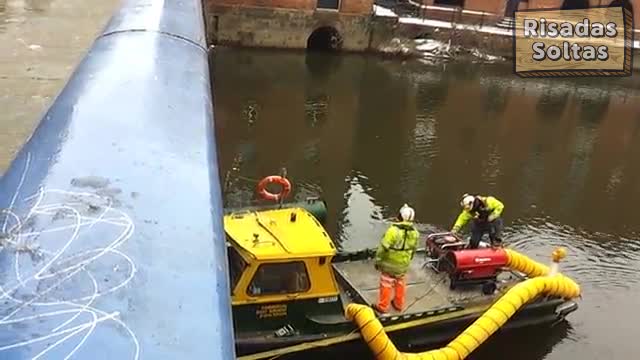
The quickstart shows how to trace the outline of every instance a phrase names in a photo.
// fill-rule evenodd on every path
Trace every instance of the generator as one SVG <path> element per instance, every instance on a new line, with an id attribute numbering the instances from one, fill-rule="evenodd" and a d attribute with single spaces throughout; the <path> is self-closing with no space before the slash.
<path id="1" fill-rule="evenodd" d="M 442 261 L 448 251 L 452 251 L 464 249 L 468 243 L 465 242 L 455 234 L 448 232 L 444 232 L 442 233 L 434 233 L 427 236 L 426 241 L 426 253 L 429 258 L 426 263 L 435 271 L 440 272 L 444 270 L 442 266 L 443 262 Z"/>
<path id="2" fill-rule="evenodd" d="M 447 251 L 443 258 L 439 261 L 441 271 L 445 271 L 449 275 L 450 281 L 450 289 L 452 290 L 461 285 L 467 285 L 482 284 L 484 294 L 491 294 L 497 289 L 497 276 L 507 264 L 508 260 L 507 253 L 501 248 L 479 248 L 477 249 L 464 249 Z"/>

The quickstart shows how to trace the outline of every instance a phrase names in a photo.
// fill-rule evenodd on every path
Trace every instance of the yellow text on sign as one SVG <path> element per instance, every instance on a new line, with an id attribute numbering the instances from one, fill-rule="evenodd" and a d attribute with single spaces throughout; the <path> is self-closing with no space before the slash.
<path id="1" fill-rule="evenodd" d="M 261 318 L 284 317 L 287 315 L 287 305 L 283 304 L 278 304 L 274 305 L 265 305 L 260 307 L 256 310 L 256 314 L 258 318 L 263 319 Z"/>

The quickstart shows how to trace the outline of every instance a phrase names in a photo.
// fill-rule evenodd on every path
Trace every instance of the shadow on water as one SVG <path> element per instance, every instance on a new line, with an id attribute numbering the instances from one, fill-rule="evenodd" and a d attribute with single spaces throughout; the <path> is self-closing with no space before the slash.
<path id="1" fill-rule="evenodd" d="M 563 270 L 581 284 L 584 294 L 579 311 L 570 316 L 571 331 L 537 329 L 512 335 L 500 334 L 471 359 L 507 358 L 504 348 L 522 349 L 518 356 L 533 360 L 551 359 L 574 360 L 592 358 L 629 358 L 639 350 L 630 332 L 617 330 L 637 326 L 629 315 L 636 312 L 635 300 L 640 294 L 640 225 L 636 216 L 640 195 L 640 87 L 637 79 L 520 79 L 513 74 L 510 66 L 454 63 L 445 66 L 387 60 L 362 56 L 218 49 L 212 55 L 216 124 L 220 150 L 221 176 L 230 175 L 224 196 L 229 207 L 260 203 L 255 194 L 256 181 L 285 167 L 294 185 L 293 200 L 320 193 L 329 206 L 328 231 L 340 247 L 351 250 L 376 245 L 387 225 L 380 219 L 391 217 L 405 201 L 416 209 L 417 221 L 448 229 L 458 213 L 458 197 L 465 192 L 490 193 L 505 201 L 506 243 L 538 259 L 546 259 L 556 246 L 566 246 L 570 252 Z"/>
<path id="2" fill-rule="evenodd" d="M 343 57 L 337 54 L 322 52 L 307 52 L 305 55 L 305 63 L 310 76 L 316 78 L 328 78 L 333 73 L 338 71 L 342 61 Z"/>

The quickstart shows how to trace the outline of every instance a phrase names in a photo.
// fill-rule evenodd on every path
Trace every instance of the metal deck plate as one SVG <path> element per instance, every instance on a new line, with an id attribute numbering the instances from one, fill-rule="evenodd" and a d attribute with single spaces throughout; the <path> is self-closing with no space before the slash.
<path id="1" fill-rule="evenodd" d="M 404 313 L 422 312 L 444 307 L 459 305 L 466 306 L 481 303 L 492 303 L 501 292 L 491 295 L 484 295 L 480 285 L 456 288 L 450 291 L 448 275 L 444 273 L 438 273 L 427 267 L 422 267 L 425 261 L 424 257 L 415 257 L 406 278 L 407 288 Z M 334 267 L 365 299 L 369 304 L 376 303 L 378 299 L 380 273 L 374 269 L 374 259 L 366 259 L 368 260 L 334 263 Z M 509 275 L 504 274 L 498 277 L 502 280 L 508 279 Z M 390 307 L 390 314 L 398 314 L 396 310 Z"/>

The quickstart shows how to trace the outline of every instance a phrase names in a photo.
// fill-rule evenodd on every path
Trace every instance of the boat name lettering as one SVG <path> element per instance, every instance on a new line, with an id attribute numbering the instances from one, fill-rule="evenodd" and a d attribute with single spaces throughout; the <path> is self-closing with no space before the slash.
<path id="1" fill-rule="evenodd" d="M 326 297 L 320 298 L 318 299 L 318 303 L 325 303 L 336 302 L 338 299 L 337 295 L 332 297 Z"/>
<path id="2" fill-rule="evenodd" d="M 287 316 L 287 305 L 283 304 L 278 304 L 276 305 L 266 305 L 259 307 L 256 311 L 256 317 L 261 318 L 282 317 Z"/>

